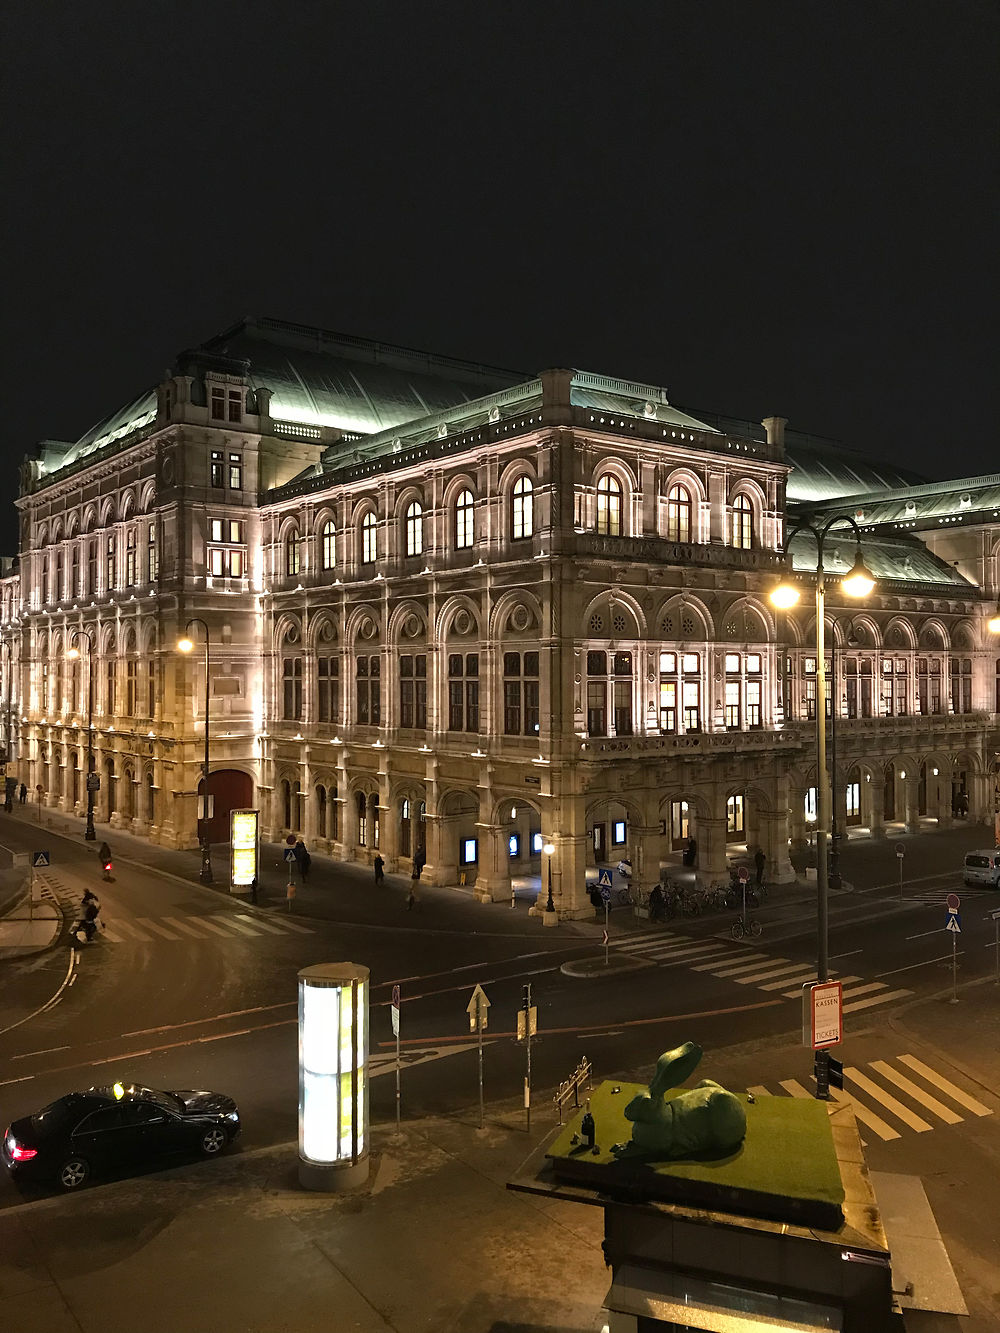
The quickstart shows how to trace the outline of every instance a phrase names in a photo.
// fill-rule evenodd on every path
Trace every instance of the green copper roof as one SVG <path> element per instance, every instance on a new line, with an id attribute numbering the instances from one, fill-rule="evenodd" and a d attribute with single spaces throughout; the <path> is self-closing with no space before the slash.
<path id="1" fill-rule="evenodd" d="M 944 585 L 965 593 L 978 593 L 978 588 L 961 575 L 952 565 L 932 554 L 916 537 L 888 535 L 881 531 L 872 532 L 865 530 L 863 534 L 863 555 L 866 566 L 877 579 L 895 582 Z M 855 561 L 857 544 L 851 529 L 838 527 L 826 536 L 824 548 L 824 569 L 828 576 L 841 577 L 849 572 Z M 789 540 L 793 570 L 805 572 L 816 570 L 817 553 L 815 540 L 807 533 L 801 531 Z M 789 516 L 789 530 L 794 523 L 794 516 Z"/>

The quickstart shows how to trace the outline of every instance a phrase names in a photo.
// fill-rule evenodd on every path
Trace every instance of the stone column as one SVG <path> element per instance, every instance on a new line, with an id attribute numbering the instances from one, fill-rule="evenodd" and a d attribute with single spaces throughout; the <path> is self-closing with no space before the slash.
<path id="1" fill-rule="evenodd" d="M 629 828 L 630 850 L 633 854 L 633 880 L 647 895 L 655 883 L 659 882 L 659 866 L 661 841 L 658 824 L 642 826 L 633 826 Z"/>
<path id="2" fill-rule="evenodd" d="M 772 883 L 784 883 L 794 881 L 796 876 L 789 857 L 787 823 L 787 812 L 783 810 L 769 811 L 760 810 L 759 815 L 759 839 L 767 860 L 765 871 L 766 881 Z"/>
<path id="3" fill-rule="evenodd" d="M 510 860 L 508 844 L 509 826 L 498 824 L 490 824 L 482 820 L 478 826 L 479 850 L 478 872 L 475 884 L 474 895 L 478 902 L 509 901 L 511 894 Z"/>
<path id="4" fill-rule="evenodd" d="M 805 816 L 805 796 L 806 788 L 798 784 L 789 784 L 788 801 L 788 835 L 791 840 L 791 848 L 797 852 L 808 846 L 809 840 Z"/>
<path id="5" fill-rule="evenodd" d="M 869 810 L 869 823 L 871 838 L 876 839 L 882 839 L 886 836 L 884 822 L 884 787 L 882 781 L 877 779 L 882 775 L 877 775 L 875 780 L 863 782 L 863 787 L 867 789 L 866 800 Z"/>
<path id="6" fill-rule="evenodd" d="M 398 808 L 394 807 L 391 800 L 390 778 L 386 770 L 379 773 L 380 849 L 387 871 L 394 871 L 398 868 L 399 852 L 399 823 Z"/>
<path id="7" fill-rule="evenodd" d="M 724 817 L 701 817 L 698 822 L 698 863 L 697 880 L 700 886 L 727 879 L 726 821 Z"/>
<path id="8" fill-rule="evenodd" d="M 917 787 L 917 781 L 916 774 L 908 772 L 903 787 L 904 817 L 906 832 L 911 833 L 918 833 L 920 829 L 920 819 L 918 810 Z"/>

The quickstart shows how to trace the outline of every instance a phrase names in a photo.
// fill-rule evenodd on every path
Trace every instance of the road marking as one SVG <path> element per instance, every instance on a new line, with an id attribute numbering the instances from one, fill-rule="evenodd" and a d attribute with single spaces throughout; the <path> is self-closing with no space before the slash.
<path id="1" fill-rule="evenodd" d="M 921 1089 L 909 1079 L 894 1069 L 884 1060 L 870 1062 L 871 1068 L 898 1086 L 912 1098 L 946 1123 L 951 1124 L 961 1123 L 962 1117 L 955 1113 L 930 1094 Z"/>
<path id="2" fill-rule="evenodd" d="M 13 1055 L 9 1057 L 12 1060 L 27 1059 L 44 1054 L 55 1053 L 61 1051 L 70 1049 L 69 1045 L 55 1048 L 47 1048 L 37 1051 L 26 1053 Z"/>
<path id="3" fill-rule="evenodd" d="M 796 1080 L 790 1079 L 780 1081 L 780 1086 L 787 1090 L 792 1097 L 799 1098 L 812 1099 L 812 1094 L 802 1085 Z"/>
<path id="4" fill-rule="evenodd" d="M 142 920 L 146 928 L 163 937 L 175 942 L 182 938 L 167 928 L 160 925 L 154 920 L 145 917 L 140 919 Z"/>
<path id="5" fill-rule="evenodd" d="M 161 919 L 170 923 L 172 927 L 198 939 L 204 940 L 204 935 L 198 930 L 183 919 L 168 916 Z"/>
<path id="6" fill-rule="evenodd" d="M 763 991 L 779 990 L 783 987 L 799 982 L 803 984 L 815 980 L 815 968 L 809 967 L 797 976 L 786 976 L 776 981 L 772 981 L 759 987 Z"/>
<path id="7" fill-rule="evenodd" d="M 992 1114 L 991 1110 L 936 1072 L 912 1055 L 904 1054 L 898 1057 L 899 1062 L 906 1065 L 974 1114 L 984 1116 Z"/>
<path id="8" fill-rule="evenodd" d="M 868 982 L 863 985 L 854 987 L 850 993 L 851 998 L 870 993 L 876 991 L 888 989 L 887 984 L 879 981 L 880 982 Z"/>
<path id="9" fill-rule="evenodd" d="M 718 960 L 721 955 L 729 955 L 725 945 L 714 944 L 712 945 L 705 945 L 694 948 L 672 950 L 657 956 L 660 960 L 665 961 L 695 959 L 703 959 L 709 955 L 715 955 Z"/>
<path id="10" fill-rule="evenodd" d="M 855 1067 L 846 1067 L 843 1075 L 917 1132 L 926 1132 L 931 1130 L 932 1126 L 914 1113 L 876 1083 Z"/>
<path id="11" fill-rule="evenodd" d="M 125 937 L 117 933 L 113 927 L 106 924 L 102 928 L 101 937 L 111 942 L 117 944 L 122 944 L 126 942 Z"/>
<path id="12" fill-rule="evenodd" d="M 868 1008 L 876 1005 L 893 1001 L 911 995 L 912 991 L 905 989 L 885 992 L 874 996 L 844 1005 L 842 1012 L 846 1014 Z"/>
<path id="13" fill-rule="evenodd" d="M 313 934 L 317 932 L 311 927 L 304 926 L 286 918 L 281 918 L 281 925 L 282 929 L 300 933 Z"/>
<path id="14" fill-rule="evenodd" d="M 765 970 L 758 970 L 749 975 L 734 978 L 738 984 L 752 984 L 777 978 L 780 974 L 786 974 L 784 979 L 788 982 L 791 978 L 790 974 L 800 973 L 803 967 L 803 963 L 787 963 L 780 966 L 765 967 Z"/>
<path id="15" fill-rule="evenodd" d="M 152 937 L 135 924 L 133 920 L 124 920 L 116 917 L 115 922 L 114 933 L 124 932 L 125 936 L 129 937 L 133 936 L 143 942 L 147 943 L 152 942 Z"/>
<path id="16" fill-rule="evenodd" d="M 757 962 L 769 956 L 765 953 L 734 953 L 730 955 L 730 959 L 743 963 Z M 704 963 L 693 966 L 691 970 L 698 971 L 709 971 L 718 966 L 717 962 Z M 716 975 L 723 975 L 721 972 Z"/>
<path id="17" fill-rule="evenodd" d="M 209 930 L 228 939 L 232 938 L 227 930 L 220 925 L 211 917 L 204 916 L 195 918 L 200 926 Z"/>
<path id="18" fill-rule="evenodd" d="M 840 954 L 831 956 L 829 961 L 837 961 L 841 959 L 857 955 L 865 951 L 862 947 L 855 950 Z"/>
<path id="19" fill-rule="evenodd" d="M 799 988 L 794 990 L 783 992 L 785 998 L 801 999 L 802 991 L 802 985 Z M 835 978 L 841 981 L 842 986 L 847 986 L 862 979 L 857 976 Z M 767 989 L 778 988 L 774 985 L 761 989 Z M 815 977 L 811 975 L 809 980 L 816 981 Z M 874 983 L 881 986 L 884 983 Z M 802 984 L 809 984 L 808 980 Z M 787 984 L 787 981 L 780 983 Z"/>
<path id="20" fill-rule="evenodd" d="M 894 975 L 901 972 L 911 970 L 915 968 L 931 965 L 938 962 L 951 961 L 952 955 L 949 953 L 935 958 L 926 960 L 888 971 L 881 972 L 882 976 Z M 957 957 L 963 957 L 963 950 L 958 948 Z"/>
<path id="21" fill-rule="evenodd" d="M 756 963 L 749 965 L 744 964 L 734 967 L 728 968 L 719 971 L 716 975 L 723 977 L 733 977 L 745 972 L 750 972 L 760 968 L 760 963 Z M 771 963 L 779 963 L 788 962 L 787 959 L 771 957 Z M 758 956 L 767 957 L 767 954 Z"/>
<path id="22" fill-rule="evenodd" d="M 280 935 L 284 933 L 280 928 L 258 917 L 250 917 L 243 915 L 238 915 L 235 919 L 258 927 L 261 929 Z"/>
<path id="23" fill-rule="evenodd" d="M 923 932 L 906 937 L 904 938 L 908 941 L 910 941 L 938 934 L 943 927 L 939 927 L 933 930 Z"/>
<path id="24" fill-rule="evenodd" d="M 226 926 L 241 933 L 255 937 L 260 934 L 260 930 L 240 923 L 239 921 L 232 917 L 223 917 L 219 914 L 215 914 L 215 921 L 224 921 Z"/>
<path id="25" fill-rule="evenodd" d="M 888 1141 L 901 1138 L 900 1133 L 863 1105 L 859 1103 L 848 1094 L 839 1089 L 831 1087 L 829 1090 L 832 1097 L 838 1102 L 849 1108 L 857 1120 L 872 1130 L 884 1140 Z"/>

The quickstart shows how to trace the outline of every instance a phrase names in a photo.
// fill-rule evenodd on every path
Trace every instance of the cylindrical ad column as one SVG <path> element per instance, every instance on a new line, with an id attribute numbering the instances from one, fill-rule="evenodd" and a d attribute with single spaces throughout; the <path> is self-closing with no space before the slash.
<path id="1" fill-rule="evenodd" d="M 299 1184 L 309 1189 L 333 1191 L 366 1183 L 369 1166 L 368 1046 L 369 1042 L 369 968 L 351 963 L 313 965 L 298 973 L 299 1059 Z"/>

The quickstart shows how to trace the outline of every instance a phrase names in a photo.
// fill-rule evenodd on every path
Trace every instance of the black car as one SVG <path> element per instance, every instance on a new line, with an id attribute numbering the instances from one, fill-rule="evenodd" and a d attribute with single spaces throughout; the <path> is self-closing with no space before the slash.
<path id="1" fill-rule="evenodd" d="M 66 1190 L 73 1190 L 104 1170 L 119 1171 L 133 1167 L 141 1167 L 170 1154 L 201 1154 L 210 1158 L 217 1155 L 240 1134 L 241 1122 L 235 1101 L 217 1092 L 186 1090 L 160 1091 L 141 1086 L 118 1083 L 108 1087 L 95 1087 L 63 1096 L 34 1114 L 15 1121 L 7 1128 L 0 1151 L 4 1162 L 15 1178 L 51 1178 Z"/>

